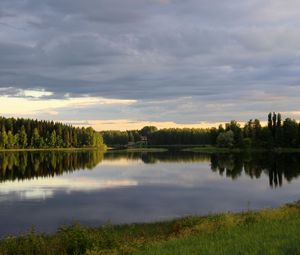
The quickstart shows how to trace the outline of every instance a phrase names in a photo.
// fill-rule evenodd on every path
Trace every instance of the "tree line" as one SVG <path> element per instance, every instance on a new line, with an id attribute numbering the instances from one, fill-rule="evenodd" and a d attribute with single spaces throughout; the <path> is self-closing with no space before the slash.
<path id="1" fill-rule="evenodd" d="M 281 113 L 269 113 L 267 119 L 267 125 L 263 127 L 258 119 L 250 120 L 245 124 L 243 128 L 235 121 L 231 121 L 231 122 L 225 125 L 225 129 L 219 126 L 218 133 L 219 133 L 215 141 L 215 144 L 221 147 L 235 147 L 242 148 L 240 147 L 271 148 L 300 148 L 300 123 L 293 119 L 289 118 L 282 120 Z"/>
<path id="2" fill-rule="evenodd" d="M 97 132 L 90 127 L 86 128 L 76 128 L 70 125 L 63 124 L 58 122 L 48 121 L 41 121 L 29 119 L 17 118 L 8 118 L 0 117 L 0 149 L 9 149 L 40 148 L 71 148 L 94 147 L 103 147 L 103 139 L 100 133 Z"/>
<path id="3" fill-rule="evenodd" d="M 118 131 L 105 131 L 101 132 L 105 143 L 109 145 L 128 145 L 128 143 L 140 143 L 146 136 L 147 144 L 150 145 L 210 145 L 229 148 L 276 148 L 280 147 L 287 148 L 300 148 L 300 123 L 293 119 L 289 118 L 282 120 L 281 113 L 269 113 L 267 119 L 267 125 L 263 126 L 258 119 L 250 120 L 242 126 L 236 121 L 232 121 L 224 125 L 221 125 L 217 128 L 170 128 L 158 130 L 156 127 L 150 126 L 146 126 L 140 130 Z"/>
<path id="4" fill-rule="evenodd" d="M 151 134 L 159 130 L 156 127 L 152 126 L 146 126 L 139 130 L 134 130 L 122 131 L 114 130 L 102 131 L 101 133 L 103 137 L 104 143 L 110 146 L 118 146 L 127 145 L 130 143 L 139 143 L 143 142 L 143 139 L 146 138 L 149 140 Z"/>

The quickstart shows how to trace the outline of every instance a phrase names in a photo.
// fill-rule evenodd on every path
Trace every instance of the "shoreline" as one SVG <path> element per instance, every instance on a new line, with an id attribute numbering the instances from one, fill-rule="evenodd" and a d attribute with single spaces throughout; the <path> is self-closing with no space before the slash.
<path id="1" fill-rule="evenodd" d="M 300 148 L 275 148 L 271 149 L 257 148 L 244 149 L 236 148 L 222 148 L 210 146 L 181 145 L 156 145 L 158 146 L 140 147 L 119 148 L 117 147 L 99 148 L 93 147 L 71 148 L 28 148 L 20 149 L 22 148 L 16 149 L 0 149 L 0 152 L 22 152 L 57 151 L 84 151 L 97 150 L 109 153 L 130 152 L 165 152 L 172 151 L 185 152 L 189 152 L 210 153 L 208 154 L 217 153 L 257 153 L 261 152 L 282 153 L 300 153 Z"/>
<path id="2" fill-rule="evenodd" d="M 90 147 L 84 147 L 80 148 L 34 148 L 16 149 L 0 149 L 0 152 L 25 152 L 30 151 L 28 152 L 43 151 L 84 151 L 93 150 L 97 150 L 105 152 L 106 150 L 102 148 Z"/>
<path id="3" fill-rule="evenodd" d="M 155 145 L 157 146 L 139 147 L 120 148 L 116 147 L 116 148 L 112 147 L 108 148 L 107 152 L 163 152 L 172 151 L 185 152 L 189 152 L 210 153 L 208 154 L 217 153 L 258 153 L 263 152 L 278 153 L 300 153 L 300 148 L 274 148 L 270 149 L 260 148 L 251 148 L 247 149 L 235 148 L 223 148 L 211 146 L 184 145 Z"/>

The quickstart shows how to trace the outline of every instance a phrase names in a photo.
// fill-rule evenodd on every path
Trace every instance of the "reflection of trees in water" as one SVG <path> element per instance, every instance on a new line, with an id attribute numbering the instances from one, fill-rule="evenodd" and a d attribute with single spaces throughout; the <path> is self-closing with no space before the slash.
<path id="1" fill-rule="evenodd" d="M 141 160 L 146 164 L 152 164 L 162 162 L 186 163 L 193 162 L 207 162 L 210 160 L 210 156 L 207 154 L 194 153 L 188 152 L 171 151 L 169 152 L 117 152 L 107 153 L 104 155 L 104 159 L 112 161 L 113 160 L 127 159 L 132 160 Z"/>
<path id="2" fill-rule="evenodd" d="M 39 177 L 49 177 L 63 174 L 65 172 L 70 172 L 81 169 L 93 169 L 103 158 L 103 153 L 95 150 L 96 151 L 67 151 L 27 152 L 10 152 L 0 153 L 0 180 L 1 182 L 9 180 L 21 180 Z"/>
<path id="3" fill-rule="evenodd" d="M 211 168 L 213 171 L 217 171 L 222 175 L 226 172 L 226 176 L 235 179 L 243 173 L 243 171 L 252 178 L 260 178 L 262 173 L 265 173 L 269 178 L 269 183 L 271 187 L 282 186 L 283 178 L 284 178 L 289 182 L 300 175 L 300 159 L 299 154 L 290 154 L 260 153 L 255 154 L 230 154 L 232 155 L 224 154 L 215 154 L 211 156 Z"/>
<path id="4" fill-rule="evenodd" d="M 300 154 L 284 153 L 280 154 L 274 153 L 245 153 L 247 154 L 240 153 L 228 154 L 224 153 L 211 155 L 207 154 L 187 152 L 180 152 L 172 151 L 163 153 L 159 152 L 155 153 L 143 152 L 145 153 L 137 152 L 128 152 L 108 153 L 103 157 L 107 160 L 119 160 L 123 158 L 134 160 L 141 160 L 147 164 L 163 162 L 185 163 L 194 162 L 211 162 L 211 170 L 229 178 L 236 179 L 240 177 L 243 173 L 252 178 L 260 178 L 262 174 L 269 176 L 269 182 L 271 187 L 281 186 L 284 178 L 289 182 L 300 175 Z"/>
<path id="5" fill-rule="evenodd" d="M 217 171 L 223 176 L 225 172 L 226 177 L 231 177 L 232 179 L 236 179 L 241 175 L 243 167 L 243 162 L 241 158 L 239 157 L 235 157 L 235 155 L 231 154 L 230 155 L 224 154 L 219 154 L 217 155 L 213 154 L 215 155 L 211 155 L 211 167 L 212 171 L 216 172 Z"/>
<path id="6" fill-rule="evenodd" d="M 140 161 L 141 160 L 146 164 L 153 164 L 161 162 L 187 163 L 196 162 L 211 162 L 211 170 L 229 178 L 236 179 L 240 177 L 243 173 L 252 178 L 260 178 L 263 173 L 269 177 L 269 182 L 271 187 L 281 186 L 284 178 L 289 182 L 300 175 L 300 154 L 284 154 L 266 153 L 244 154 L 206 154 L 187 152 L 150 152 L 130 152 L 106 153 L 104 156 L 102 152 L 96 151 L 51 151 L 47 152 L 16 152 L 18 153 L 8 152 L 0 153 L 0 182 L 8 180 L 21 180 L 39 177 L 49 177 L 63 174 L 65 172 L 70 172 L 81 169 L 91 169 L 104 159 L 110 161 L 123 159 Z"/>
<path id="7" fill-rule="evenodd" d="M 269 177 L 269 182 L 271 187 L 281 186 L 284 178 L 289 182 L 300 175 L 300 154 L 290 153 L 240 153 L 228 154 L 224 153 L 211 155 L 207 154 L 188 152 L 181 152 L 171 151 L 162 153 L 160 152 L 155 153 L 143 152 L 145 153 L 137 152 L 128 152 L 108 153 L 103 157 L 107 160 L 119 160 L 123 158 L 134 160 L 141 160 L 147 164 L 163 162 L 185 163 L 194 162 L 211 162 L 211 170 L 229 178 L 236 179 L 240 177 L 243 173 L 252 178 L 260 178 L 264 174 Z"/>

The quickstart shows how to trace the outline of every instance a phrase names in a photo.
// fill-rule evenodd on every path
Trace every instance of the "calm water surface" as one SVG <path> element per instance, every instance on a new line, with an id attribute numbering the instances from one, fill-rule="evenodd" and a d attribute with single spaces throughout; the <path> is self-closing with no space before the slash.
<path id="1" fill-rule="evenodd" d="M 237 211 L 267 207 L 274 207 L 287 202 L 295 201 L 300 199 L 300 154 L 220 154 L 208 155 L 196 153 L 171 152 L 163 153 L 108 153 L 104 154 L 95 151 L 87 152 L 0 153 L 0 236 L 25 232 L 34 225 L 37 231 L 48 232 L 55 231 L 60 224 L 69 224 L 75 221 L 91 226 L 96 226 L 110 222 L 114 224 L 138 222 L 149 222 L 170 219 L 190 215 L 206 214 L 212 212 Z"/>

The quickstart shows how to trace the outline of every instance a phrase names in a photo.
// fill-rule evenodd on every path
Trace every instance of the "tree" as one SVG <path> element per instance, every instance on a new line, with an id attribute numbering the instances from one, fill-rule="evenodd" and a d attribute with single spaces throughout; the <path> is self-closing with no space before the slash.
<path id="1" fill-rule="evenodd" d="M 140 131 L 140 133 L 142 136 L 146 136 L 147 137 L 151 134 L 158 130 L 157 127 L 153 126 L 147 126 L 143 127 Z"/>
<path id="2" fill-rule="evenodd" d="M 4 128 L 3 129 L 0 136 L 0 147 L 3 148 L 7 148 L 8 139 L 7 134 Z"/>
<path id="3" fill-rule="evenodd" d="M 56 147 L 57 142 L 56 138 L 57 139 L 56 135 L 56 131 L 54 130 L 53 130 L 50 136 L 49 143 L 50 147 Z"/>
<path id="4" fill-rule="evenodd" d="M 279 128 L 281 127 L 281 115 L 279 112 L 277 115 L 277 120 L 276 127 Z"/>
<path id="5" fill-rule="evenodd" d="M 272 123 L 272 125 L 273 131 L 276 126 L 277 124 L 277 116 L 275 112 L 273 112 Z"/>
<path id="6" fill-rule="evenodd" d="M 64 146 L 66 147 L 70 147 L 70 135 L 68 129 L 65 129 L 63 132 L 63 136 Z"/>
<path id="7" fill-rule="evenodd" d="M 19 139 L 18 145 L 19 143 L 20 148 L 26 148 L 27 146 L 27 134 L 25 130 L 25 127 L 22 125 L 21 129 L 18 136 L 19 137 L 18 141 Z"/>
<path id="8" fill-rule="evenodd" d="M 128 134 L 128 138 L 129 142 L 135 142 L 134 136 L 132 132 L 129 131 Z"/>
<path id="9" fill-rule="evenodd" d="M 283 123 L 282 130 L 283 128 L 283 145 L 286 147 L 296 147 L 297 143 L 298 129 L 298 125 L 296 121 L 289 118 L 286 118 Z"/>
<path id="10" fill-rule="evenodd" d="M 272 115 L 271 111 L 268 115 L 268 127 L 271 132 L 272 130 Z"/>
<path id="11" fill-rule="evenodd" d="M 237 147 L 242 147 L 243 145 L 243 137 L 242 130 L 240 126 L 236 121 L 232 120 L 230 123 L 226 123 L 226 131 L 232 130 L 234 137 L 234 146 Z"/>
<path id="12" fill-rule="evenodd" d="M 41 144 L 41 141 L 39 133 L 37 128 L 34 128 L 31 140 L 31 146 L 34 148 L 40 148 Z"/>
<path id="13" fill-rule="evenodd" d="M 220 147 L 224 147 L 229 148 L 233 147 L 234 143 L 234 134 L 232 130 L 230 130 L 219 134 L 218 138 L 217 139 L 217 146 Z"/>
<path id="14" fill-rule="evenodd" d="M 94 142 L 95 142 L 94 146 L 98 148 L 99 148 L 103 147 L 104 149 L 103 138 L 101 134 L 97 132 L 94 132 Z"/>
<path id="15" fill-rule="evenodd" d="M 15 138 L 11 130 L 9 130 L 7 134 L 7 148 L 10 149 L 14 148 L 15 144 Z"/>

